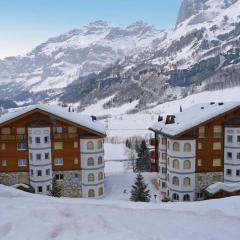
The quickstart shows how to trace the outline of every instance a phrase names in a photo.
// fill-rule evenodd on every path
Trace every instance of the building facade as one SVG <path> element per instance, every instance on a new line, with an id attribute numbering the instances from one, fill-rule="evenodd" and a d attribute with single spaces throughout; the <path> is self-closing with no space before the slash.
<path id="1" fill-rule="evenodd" d="M 155 152 L 154 156 L 159 158 L 151 160 L 158 166 L 154 167 L 159 170 L 159 182 L 162 195 L 173 201 L 188 201 L 201 200 L 205 199 L 204 189 L 217 182 L 223 182 L 229 184 L 233 184 L 240 183 L 240 103 L 206 103 L 204 104 L 198 104 L 174 115 L 170 115 L 165 119 L 155 124 L 150 130 L 154 131 L 156 137 L 151 142 L 155 147 Z"/>
<path id="2" fill-rule="evenodd" d="M 43 194 L 48 194 L 52 187 L 52 182 L 53 176 L 62 187 L 62 195 L 70 197 L 85 197 L 98 198 L 104 196 L 104 152 L 103 143 L 105 135 L 105 130 L 103 126 L 95 121 L 90 117 L 80 115 L 79 113 L 69 112 L 67 110 L 57 106 L 39 105 L 16 112 L 6 114 L 0 117 L 0 183 L 10 186 L 20 183 L 24 183 L 33 187 L 36 193 Z"/>

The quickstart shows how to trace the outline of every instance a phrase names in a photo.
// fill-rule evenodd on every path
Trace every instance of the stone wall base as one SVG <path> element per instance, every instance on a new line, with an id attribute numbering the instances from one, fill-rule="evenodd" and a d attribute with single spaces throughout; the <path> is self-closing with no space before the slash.
<path id="1" fill-rule="evenodd" d="M 24 183 L 29 185 L 29 173 L 27 172 L 1 172 L 0 175 L 0 184 L 2 184 L 8 186 L 14 185 L 20 183 Z"/>

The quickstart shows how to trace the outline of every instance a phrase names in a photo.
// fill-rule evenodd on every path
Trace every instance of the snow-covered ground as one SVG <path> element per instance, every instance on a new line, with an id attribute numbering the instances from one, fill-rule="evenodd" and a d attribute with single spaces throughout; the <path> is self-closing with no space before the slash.
<path id="1" fill-rule="evenodd" d="M 98 239 L 107 240 L 120 240 L 124 239 L 139 240 L 174 240 L 178 239 L 193 240 L 200 240 L 204 239 L 209 240 L 235 240 L 239 239 L 240 213 L 240 197 L 235 197 L 218 200 L 188 203 L 134 203 L 124 200 L 115 200 L 108 197 L 102 200 L 76 199 L 62 198 L 58 199 L 45 196 L 34 195 L 21 192 L 18 190 L 0 185 L 0 239 L 7 240 L 47 240 L 52 239 L 65 240 L 69 239 L 74 240 L 84 239 L 85 240 L 94 240 Z M 108 187 L 107 189 L 115 193 L 120 185 L 113 188 Z M 122 178 L 118 179 L 121 183 Z"/>

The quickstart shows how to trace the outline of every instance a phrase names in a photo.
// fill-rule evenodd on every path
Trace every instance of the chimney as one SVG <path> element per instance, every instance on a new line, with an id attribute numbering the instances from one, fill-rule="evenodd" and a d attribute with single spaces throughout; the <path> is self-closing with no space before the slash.
<path id="1" fill-rule="evenodd" d="M 175 123 L 175 120 L 176 116 L 174 115 L 167 115 L 165 124 L 171 124 Z"/>
<path id="2" fill-rule="evenodd" d="M 95 116 L 91 116 L 93 122 L 97 120 L 97 117 Z"/>

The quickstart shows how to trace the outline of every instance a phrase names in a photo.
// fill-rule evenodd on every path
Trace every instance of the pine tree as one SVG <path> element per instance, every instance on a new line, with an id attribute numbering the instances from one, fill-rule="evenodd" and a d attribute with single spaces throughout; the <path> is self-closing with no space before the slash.
<path id="1" fill-rule="evenodd" d="M 136 202 L 149 202 L 151 197 L 147 188 L 147 183 L 146 185 L 143 176 L 142 177 L 141 173 L 138 173 L 136 177 L 134 185 L 132 185 L 131 195 L 130 200 Z"/>
<path id="2" fill-rule="evenodd" d="M 55 197 L 61 197 L 62 195 L 62 188 L 56 180 L 55 176 L 52 181 L 52 188 L 49 192 L 49 195 Z"/>
<path id="3" fill-rule="evenodd" d="M 141 143 L 140 147 L 138 151 L 138 152 L 137 169 L 140 170 L 149 170 L 150 168 L 151 163 L 149 151 L 146 144 L 145 140 L 144 139 Z"/>

